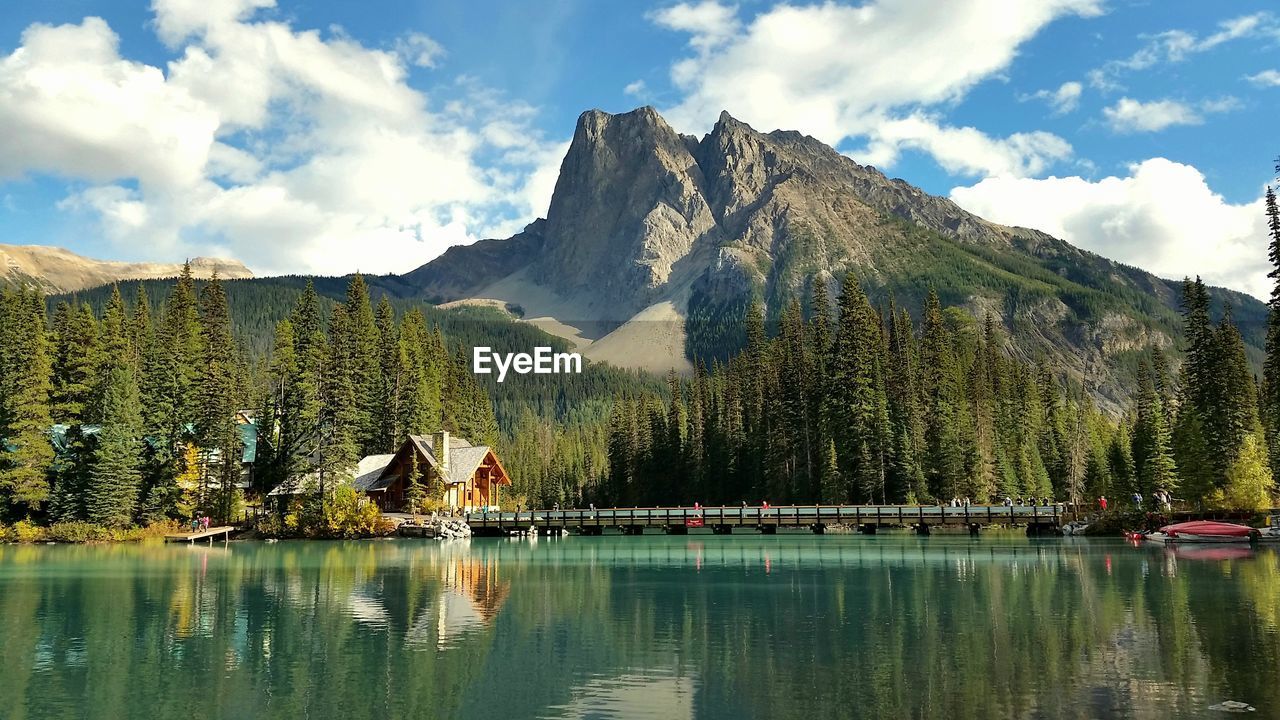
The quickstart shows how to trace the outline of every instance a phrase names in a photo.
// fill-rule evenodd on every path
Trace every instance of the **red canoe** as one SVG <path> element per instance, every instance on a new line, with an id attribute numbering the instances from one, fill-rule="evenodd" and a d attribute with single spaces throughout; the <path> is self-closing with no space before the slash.
<path id="1" fill-rule="evenodd" d="M 1178 542 L 1248 542 L 1257 531 L 1252 528 L 1238 524 L 1212 521 L 1192 521 L 1173 524 L 1162 527 L 1159 532 L 1166 537 L 1167 541 Z"/>

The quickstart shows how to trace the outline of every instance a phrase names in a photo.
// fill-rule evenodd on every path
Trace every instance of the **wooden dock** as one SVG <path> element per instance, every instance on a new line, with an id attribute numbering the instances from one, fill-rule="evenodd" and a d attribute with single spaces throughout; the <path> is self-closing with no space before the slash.
<path id="1" fill-rule="evenodd" d="M 184 542 L 193 543 L 198 540 L 207 540 L 212 544 L 214 537 L 223 536 L 224 540 L 229 539 L 229 534 L 237 529 L 233 526 L 220 526 L 192 532 L 183 532 L 168 534 L 164 536 L 164 542 Z"/>
<path id="2" fill-rule="evenodd" d="M 1030 535 L 1056 531 L 1067 512 L 1064 504 L 1046 505 L 980 505 L 960 506 L 882 505 L 705 507 L 578 509 L 511 512 L 475 512 L 465 515 L 465 520 L 477 534 L 500 534 L 532 527 L 545 531 L 572 529 L 586 535 L 600 534 L 605 528 L 617 528 L 627 534 L 640 534 L 647 528 L 657 528 L 673 534 L 685 534 L 692 528 L 708 528 L 719 534 L 728 534 L 735 528 L 753 528 L 765 534 L 775 533 L 778 528 L 807 528 L 821 535 L 829 525 L 853 527 L 866 534 L 874 534 L 879 527 L 910 527 L 922 534 L 928 534 L 930 527 L 947 525 L 965 527 L 975 534 L 980 527 L 993 525 L 1026 526 Z"/>

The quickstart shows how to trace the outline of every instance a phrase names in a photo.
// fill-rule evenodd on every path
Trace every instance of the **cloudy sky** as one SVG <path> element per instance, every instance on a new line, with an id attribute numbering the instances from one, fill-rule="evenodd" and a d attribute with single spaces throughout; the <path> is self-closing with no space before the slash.
<path id="1" fill-rule="evenodd" d="M 545 211 L 562 154 L 580 111 L 654 105 L 682 132 L 705 133 L 723 108 L 761 130 L 796 129 L 998 222 L 1034 226 L 1104 255 L 1175 278 L 1191 273 L 1265 298 L 1265 238 L 1260 198 L 1280 148 L 1280 10 L 1269 0 L 865 0 L 858 2 L 639 3 L 620 0 L 554 0 L 544 3 L 486 0 L 137 0 L 50 0 L 8 5 L 0 13 L 0 243 L 60 245 L 101 258 L 170 261 L 203 254 L 236 257 L 260 273 L 405 272 L 453 245 L 509 234 Z"/>

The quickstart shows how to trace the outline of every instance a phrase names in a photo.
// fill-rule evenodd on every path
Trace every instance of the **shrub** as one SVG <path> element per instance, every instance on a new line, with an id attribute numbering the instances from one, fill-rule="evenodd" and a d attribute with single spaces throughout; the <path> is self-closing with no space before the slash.
<path id="1" fill-rule="evenodd" d="M 263 517 L 256 525 L 258 532 L 269 537 L 288 537 L 338 539 L 354 539 L 390 535 L 395 529 L 395 523 L 382 516 L 377 506 L 352 488 L 344 486 L 337 489 L 322 507 L 319 496 L 312 496 L 302 500 L 294 500 L 283 516 Z"/>
<path id="2" fill-rule="evenodd" d="M 29 543 L 44 542 L 48 540 L 48 534 L 46 529 L 33 523 L 28 520 L 20 520 L 10 528 L 7 538 L 11 541 L 21 543 Z"/>
<path id="3" fill-rule="evenodd" d="M 84 522 L 77 521 L 57 523 L 48 528 L 48 539 L 56 542 L 75 543 L 108 542 L 116 539 L 112 531 L 104 527 Z"/>

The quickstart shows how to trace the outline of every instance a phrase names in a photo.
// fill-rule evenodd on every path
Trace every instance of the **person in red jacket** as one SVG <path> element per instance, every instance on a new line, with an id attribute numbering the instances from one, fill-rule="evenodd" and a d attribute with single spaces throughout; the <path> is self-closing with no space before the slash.
<path id="1" fill-rule="evenodd" d="M 1105 496 L 1099 496 L 1098 503 L 1101 511 L 1104 512 L 1107 510 L 1108 502 Z"/>

